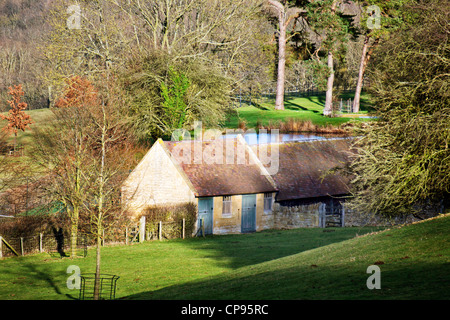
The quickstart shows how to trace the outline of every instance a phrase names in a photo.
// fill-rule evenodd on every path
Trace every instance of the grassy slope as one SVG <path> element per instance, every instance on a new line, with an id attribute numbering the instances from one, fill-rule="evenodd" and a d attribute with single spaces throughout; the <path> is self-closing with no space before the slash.
<path id="1" fill-rule="evenodd" d="M 446 299 L 450 298 L 449 286 L 450 248 L 449 244 L 450 216 L 365 236 L 354 237 L 375 230 L 370 228 L 349 228 L 337 229 L 333 232 L 325 232 L 321 229 L 301 229 L 281 231 L 269 231 L 252 234 L 220 236 L 196 239 L 152 242 L 131 246 L 104 247 L 102 253 L 103 272 L 119 275 L 117 298 L 138 299 Z M 77 292 L 66 288 L 67 275 L 66 270 L 69 265 L 78 265 L 83 273 L 94 272 L 95 254 L 91 249 L 86 259 L 59 259 L 45 254 L 16 258 L 10 258 L 0 261 L 0 299 L 64 299 L 77 297 Z M 381 290 L 369 290 L 366 286 L 366 268 L 376 262 L 381 263 Z"/>
<path id="2" fill-rule="evenodd" d="M 240 120 L 245 122 L 248 128 L 255 128 L 258 121 L 263 125 L 267 125 L 270 120 L 273 124 L 278 121 L 284 121 L 289 118 L 304 120 L 311 120 L 314 124 L 322 126 L 329 125 L 340 125 L 353 119 L 349 117 L 337 117 L 331 118 L 322 116 L 325 99 L 325 95 L 316 95 L 318 96 L 296 97 L 285 98 L 285 111 L 278 111 L 274 109 L 274 101 L 269 100 L 257 106 L 250 106 L 246 105 L 237 109 L 237 113 L 230 115 L 225 123 L 225 127 L 230 128 L 237 128 Z M 367 93 L 363 93 L 361 100 L 361 113 L 366 113 L 371 109 L 370 98 Z M 352 97 L 352 95 L 343 95 L 343 101 Z"/>
<path id="3" fill-rule="evenodd" d="M 9 161 L 15 162 L 19 164 L 23 164 L 29 168 L 28 175 L 38 177 L 41 175 L 42 169 L 39 165 L 35 163 L 31 157 L 29 157 L 31 151 L 32 143 L 32 132 L 33 128 L 38 126 L 42 127 L 51 121 L 53 114 L 50 109 L 39 109 L 35 110 L 26 110 L 25 112 L 30 115 L 33 122 L 30 126 L 30 128 L 25 131 L 19 131 L 17 138 L 17 146 L 24 146 L 24 156 L 20 157 L 8 158 L 8 162 Z M 11 134 L 6 137 L 7 144 L 13 145 L 14 134 Z M 0 129 L 4 127 L 8 122 L 0 119 Z M 5 155 L 0 155 L 0 162 L 3 156 Z M 0 180 L 2 177 L 0 173 Z M 8 114 L 6 112 L 2 114 Z"/>
<path id="4" fill-rule="evenodd" d="M 38 109 L 36 110 L 25 110 L 26 113 L 30 115 L 32 120 L 33 120 L 33 124 L 30 125 L 30 129 L 24 131 L 18 131 L 17 144 L 28 145 L 31 141 L 32 130 L 34 126 L 41 126 L 46 124 L 51 119 L 53 114 L 50 109 Z M 3 128 L 7 124 L 7 120 L 0 120 L 0 128 Z M 13 143 L 13 133 L 8 138 L 8 143 Z M 5 112 L 1 114 L 6 114 L 9 112 Z"/>
<path id="5" fill-rule="evenodd" d="M 378 233 L 328 245 L 271 261 L 244 267 L 232 273 L 228 273 L 209 279 L 164 289 L 151 293 L 137 295 L 132 298 L 175 299 L 207 299 L 211 297 L 218 299 L 450 299 L 450 240 L 449 236 L 450 226 L 450 216 L 396 229 L 388 230 Z M 378 263 L 381 270 L 381 290 L 369 290 L 365 284 L 370 275 L 366 273 L 367 266 Z"/>

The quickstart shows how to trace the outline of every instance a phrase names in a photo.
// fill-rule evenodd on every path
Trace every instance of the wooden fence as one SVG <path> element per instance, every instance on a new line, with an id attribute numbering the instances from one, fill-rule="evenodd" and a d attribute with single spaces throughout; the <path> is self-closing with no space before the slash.
<path id="1" fill-rule="evenodd" d="M 156 224 L 146 224 L 144 219 L 141 218 L 140 223 L 133 226 L 126 226 L 121 233 L 116 229 L 112 231 L 103 233 L 102 242 L 102 246 L 122 244 L 129 245 L 146 241 L 182 238 L 191 237 L 191 232 L 187 231 L 185 218 L 179 222 L 160 222 Z M 30 254 L 41 253 L 45 252 L 51 255 L 60 256 L 68 255 L 70 251 L 70 234 L 61 230 L 57 230 L 53 232 L 40 233 L 33 236 L 8 238 L 0 236 L 0 258 L 12 256 L 22 256 Z M 87 248 L 95 245 L 95 239 L 92 235 L 84 234 L 79 234 L 77 237 L 78 241 L 77 246 L 77 255 L 84 256 L 87 254 Z"/>
<path id="2" fill-rule="evenodd" d="M 179 238 L 185 239 L 187 235 L 186 220 L 182 219 L 181 223 L 176 221 L 166 222 L 159 221 L 158 223 L 146 223 L 146 218 L 142 216 L 139 222 L 136 226 L 126 228 L 125 244 L 129 244 L 135 242 L 141 242 L 155 240 L 159 240 Z"/>
<path id="3" fill-rule="evenodd" d="M 30 254 L 41 253 L 46 252 L 52 255 L 62 257 L 68 255 L 69 249 L 69 237 L 59 237 L 52 234 L 39 233 L 38 235 L 29 237 L 9 238 L 8 240 L 0 235 L 0 258 L 12 256 L 22 256 Z M 82 235 L 78 235 L 77 251 L 77 255 L 85 255 L 87 248 L 86 238 Z"/>

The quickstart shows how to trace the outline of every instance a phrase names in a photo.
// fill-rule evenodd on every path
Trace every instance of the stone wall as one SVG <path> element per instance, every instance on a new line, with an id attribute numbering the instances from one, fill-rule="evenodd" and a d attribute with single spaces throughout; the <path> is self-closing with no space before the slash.
<path id="1" fill-rule="evenodd" d="M 385 217 L 373 214 L 362 213 L 356 212 L 352 212 L 347 210 L 345 217 L 345 227 L 353 227 L 376 226 L 391 226 L 405 224 L 409 224 L 415 222 L 420 220 L 411 215 L 399 217 Z"/>
<path id="2" fill-rule="evenodd" d="M 310 227 L 319 227 L 320 221 L 320 215 L 322 203 L 318 202 L 316 203 L 294 206 L 282 206 L 278 203 L 274 204 L 272 213 L 265 213 L 263 216 L 264 229 L 286 229 Z"/>
<path id="3" fill-rule="evenodd" d="M 171 160 L 161 144 L 156 142 L 150 150 L 127 179 L 122 187 L 122 202 L 126 207 L 129 212 L 136 216 L 140 214 L 144 208 L 156 205 L 164 205 L 181 204 L 190 202 L 197 203 L 197 199 L 180 172 Z"/>

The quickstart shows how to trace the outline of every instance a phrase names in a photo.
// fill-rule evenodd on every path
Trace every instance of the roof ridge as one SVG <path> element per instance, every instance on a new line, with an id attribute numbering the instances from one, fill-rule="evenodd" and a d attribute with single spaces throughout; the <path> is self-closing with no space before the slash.
<path id="1" fill-rule="evenodd" d="M 266 178 L 273 187 L 278 190 L 278 187 L 276 183 L 266 168 L 262 163 L 260 159 L 255 153 L 251 147 L 245 140 L 241 134 L 238 134 L 237 139 L 239 141 L 244 144 L 245 144 L 247 151 L 249 154 L 254 160 L 257 165 L 261 171 L 262 175 Z"/>

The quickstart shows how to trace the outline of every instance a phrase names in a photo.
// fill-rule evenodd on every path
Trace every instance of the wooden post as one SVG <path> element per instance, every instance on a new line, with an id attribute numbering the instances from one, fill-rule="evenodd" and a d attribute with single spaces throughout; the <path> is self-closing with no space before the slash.
<path id="1" fill-rule="evenodd" d="M 39 233 L 39 252 L 42 253 L 43 251 L 43 233 Z"/>
<path id="2" fill-rule="evenodd" d="M 145 216 L 143 216 L 140 218 L 139 231 L 139 242 L 141 243 L 145 241 L 145 228 L 146 220 Z"/>
<path id="3" fill-rule="evenodd" d="M 160 220 L 159 225 L 159 232 L 158 239 L 161 240 L 162 240 L 162 223 Z"/>
<path id="4" fill-rule="evenodd" d="M 21 237 L 20 240 L 21 254 L 23 256 L 24 256 L 24 252 L 23 241 L 23 237 Z"/>
<path id="5" fill-rule="evenodd" d="M 126 239 L 125 237 L 125 244 L 128 245 L 128 236 L 129 238 L 128 232 L 128 228 L 126 225 L 125 235 Z"/>
<path id="6" fill-rule="evenodd" d="M 204 219 L 202 217 L 200 220 L 199 218 L 199 222 L 200 224 L 199 229 L 203 237 L 205 237 Z"/>
<path id="7" fill-rule="evenodd" d="M 183 218 L 182 223 L 182 239 L 185 239 L 185 218 Z"/>
<path id="8" fill-rule="evenodd" d="M 0 235 L 0 259 L 3 258 L 3 253 L 2 255 L 3 248 L 2 250 L 3 243 L 3 239 Z"/>

